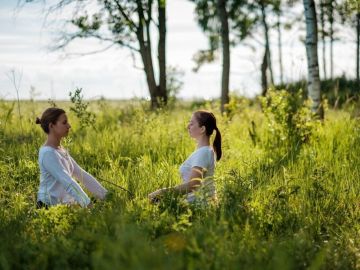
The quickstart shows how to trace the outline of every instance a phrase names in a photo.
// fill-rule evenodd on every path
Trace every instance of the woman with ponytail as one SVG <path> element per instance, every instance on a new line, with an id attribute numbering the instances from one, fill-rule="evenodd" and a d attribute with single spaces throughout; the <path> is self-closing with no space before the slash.
<path id="1" fill-rule="evenodd" d="M 94 177 L 81 168 L 69 154 L 68 151 L 61 146 L 61 140 L 67 136 L 71 127 L 67 117 L 65 111 L 59 108 L 49 108 L 44 111 L 41 118 L 36 118 L 36 123 L 40 124 L 47 137 L 46 142 L 41 147 L 39 151 L 40 184 L 37 196 L 37 208 L 46 207 L 58 204 L 78 204 L 83 207 L 90 207 L 91 203 L 89 198 L 82 188 L 73 178 L 74 176 L 89 191 L 98 199 L 104 199 L 107 191 Z"/>
<path id="2" fill-rule="evenodd" d="M 216 193 L 213 178 L 215 166 L 215 160 L 220 160 L 222 155 L 221 142 L 221 134 L 217 126 L 216 119 L 213 113 L 202 110 L 194 112 L 187 127 L 190 136 L 196 140 L 197 144 L 196 150 L 190 155 L 180 167 L 180 172 L 183 183 L 177 186 L 169 188 L 165 188 L 155 191 L 148 195 L 151 202 L 157 202 L 165 193 L 172 192 L 180 194 L 187 194 L 187 202 L 195 202 L 199 196 L 199 195 L 207 200 L 216 200 Z M 210 137 L 215 132 L 215 137 L 212 147 L 210 144 Z"/>

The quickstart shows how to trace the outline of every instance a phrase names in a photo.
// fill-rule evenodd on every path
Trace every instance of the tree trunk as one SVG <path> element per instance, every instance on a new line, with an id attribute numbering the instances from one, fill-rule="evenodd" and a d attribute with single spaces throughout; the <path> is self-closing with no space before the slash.
<path id="1" fill-rule="evenodd" d="M 161 107 L 161 98 L 162 98 L 159 87 L 156 83 L 153 65 L 152 54 L 152 50 L 150 32 L 150 22 L 149 20 L 146 24 L 146 32 L 147 38 L 146 42 L 147 44 L 145 54 L 146 52 L 145 56 L 147 60 L 147 65 L 145 69 L 145 71 L 149 78 L 150 83 L 149 87 L 150 89 L 150 85 L 154 92 L 154 97 L 151 101 L 151 108 L 154 109 Z"/>
<path id="2" fill-rule="evenodd" d="M 282 52 L 282 39 L 281 26 L 281 22 L 280 20 L 281 16 L 281 12 L 280 8 L 282 7 L 279 7 L 279 11 L 277 13 L 277 22 L 278 40 L 278 49 L 279 57 L 280 75 L 280 83 L 282 84 L 284 83 L 283 76 L 283 69 Z"/>
<path id="3" fill-rule="evenodd" d="M 321 0 L 320 3 L 320 14 L 321 32 L 322 49 L 322 53 L 323 71 L 324 78 L 325 80 L 327 79 L 326 64 L 326 47 L 325 38 L 326 34 L 325 29 L 325 5 L 324 0 Z"/>
<path id="4" fill-rule="evenodd" d="M 158 11 L 159 33 L 158 53 L 159 69 L 159 90 L 161 97 L 162 101 L 165 105 L 167 104 L 166 73 L 166 0 L 158 0 Z"/>
<path id="5" fill-rule="evenodd" d="M 358 91 L 360 91 L 360 64 L 359 60 L 360 48 L 360 13 L 357 13 L 356 16 L 357 40 L 357 45 L 356 62 L 356 78 Z"/>
<path id="6" fill-rule="evenodd" d="M 262 22 L 264 27 L 265 41 L 265 47 L 267 59 L 267 68 L 269 69 L 270 73 L 270 82 L 273 86 L 274 83 L 274 80 L 272 67 L 271 62 L 270 45 L 268 31 L 269 33 L 268 25 L 266 21 L 266 17 L 264 0 L 260 0 L 260 3 L 262 15 Z"/>
<path id="7" fill-rule="evenodd" d="M 144 12 L 141 1 L 139 0 L 137 2 L 137 11 L 139 19 L 139 25 L 136 33 L 139 43 L 140 49 L 140 53 L 144 67 L 144 71 L 145 73 L 150 95 L 151 101 L 151 108 L 154 109 L 158 108 L 160 105 L 159 100 L 159 96 L 158 92 L 159 92 L 155 79 L 151 51 L 150 28 L 149 23 L 151 22 L 145 20 Z M 143 28 L 145 23 L 145 29 Z"/>
<path id="8" fill-rule="evenodd" d="M 334 13 L 333 0 L 329 0 L 329 17 L 330 29 L 329 33 L 330 37 L 330 78 L 333 79 L 334 68 L 333 63 L 333 53 L 334 35 Z"/>
<path id="9" fill-rule="evenodd" d="M 218 14 L 221 26 L 221 36 L 222 46 L 223 60 L 222 58 L 223 64 L 222 74 L 221 93 L 221 112 L 223 113 L 225 110 L 225 104 L 229 104 L 229 87 L 230 65 L 230 50 L 229 33 L 228 18 L 228 14 L 226 8 L 226 0 L 217 0 Z"/>
<path id="10" fill-rule="evenodd" d="M 262 96 L 266 96 L 267 91 L 268 87 L 267 72 L 267 62 L 268 64 L 267 58 L 268 60 L 267 54 L 267 50 L 265 50 L 263 60 L 261 66 L 261 74 L 262 92 Z"/>
<path id="11" fill-rule="evenodd" d="M 319 73 L 318 61 L 317 48 L 317 27 L 316 12 L 314 0 L 303 0 L 304 10 L 305 10 L 306 32 L 306 51 L 307 55 L 308 75 L 308 94 L 312 101 L 313 102 L 311 108 L 313 112 L 314 112 L 322 119 L 324 118 L 324 114 L 323 109 L 321 102 L 320 82 Z"/>

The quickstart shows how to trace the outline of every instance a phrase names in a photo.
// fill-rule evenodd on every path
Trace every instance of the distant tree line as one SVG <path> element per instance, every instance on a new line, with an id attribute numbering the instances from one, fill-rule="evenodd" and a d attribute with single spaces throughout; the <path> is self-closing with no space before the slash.
<path id="1" fill-rule="evenodd" d="M 196 53 L 194 60 L 196 64 L 195 71 L 199 70 L 202 65 L 214 61 L 221 55 L 222 64 L 221 95 L 221 111 L 224 112 L 229 101 L 229 93 L 231 58 L 231 49 L 241 44 L 245 45 L 252 40 L 257 40 L 260 32 L 263 46 L 262 61 L 260 66 L 261 76 L 262 95 L 266 95 L 267 89 L 274 84 L 281 85 L 291 82 L 284 82 L 282 38 L 284 32 L 298 24 L 303 24 L 306 30 L 306 35 L 304 43 L 306 47 L 308 68 L 307 91 L 308 95 L 313 101 L 313 110 L 322 118 L 320 72 L 323 80 L 334 79 L 334 44 L 340 37 L 338 29 L 340 25 L 352 29 L 355 37 L 356 47 L 355 57 L 356 65 L 356 85 L 359 89 L 360 81 L 360 0 L 305 0 L 301 1 L 295 0 L 187 0 L 194 3 L 195 7 L 196 20 L 209 41 L 209 47 Z M 64 48 L 74 40 L 88 38 L 97 39 L 109 44 L 108 48 L 114 46 L 126 48 L 136 55 L 140 56 L 151 100 L 151 107 L 155 109 L 167 104 L 169 92 L 168 88 L 166 56 L 166 36 L 167 32 L 166 23 L 166 0 L 58 0 L 56 4 L 49 7 L 50 12 L 56 10 L 71 6 L 74 10 L 72 18 L 67 23 L 73 26 L 73 32 L 65 31 L 61 33 L 57 48 Z M 278 67 L 280 81 L 274 81 L 274 65 L 272 56 L 275 46 L 279 56 Z M 270 40 L 272 35 L 277 35 L 277 43 L 274 47 Z M 157 45 L 153 44 L 153 34 L 157 36 Z M 318 56 L 318 45 L 321 46 L 321 56 Z M 322 71 L 319 70 L 319 60 L 322 64 Z M 25 2 L 36 2 L 36 0 L 26 0 Z M 300 10 L 299 5 L 303 6 Z"/>

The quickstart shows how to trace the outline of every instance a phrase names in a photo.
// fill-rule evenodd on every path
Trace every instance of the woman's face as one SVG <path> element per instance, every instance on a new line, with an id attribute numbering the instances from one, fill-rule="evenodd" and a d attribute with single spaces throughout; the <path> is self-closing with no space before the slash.
<path id="1" fill-rule="evenodd" d="M 68 121 L 66 114 L 61 114 L 55 124 L 50 124 L 50 132 L 53 132 L 53 134 L 59 137 L 63 137 L 67 136 L 71 127 L 71 126 Z"/>
<path id="2" fill-rule="evenodd" d="M 205 128 L 204 126 L 200 127 L 199 123 L 194 114 L 193 114 L 188 124 L 187 128 L 189 133 L 192 138 L 198 138 L 200 137 L 204 134 Z"/>

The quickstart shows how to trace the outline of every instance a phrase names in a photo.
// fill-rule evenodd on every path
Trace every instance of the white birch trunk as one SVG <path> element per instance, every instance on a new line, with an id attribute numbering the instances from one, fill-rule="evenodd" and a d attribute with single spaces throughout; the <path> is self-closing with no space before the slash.
<path id="1" fill-rule="evenodd" d="M 320 118 L 323 118 L 323 109 L 321 105 L 321 98 L 320 85 L 319 70 L 317 48 L 317 25 L 316 12 L 314 0 L 303 0 L 304 8 L 305 12 L 306 30 L 306 51 L 307 55 L 308 75 L 308 95 L 312 101 L 312 111 L 317 113 Z"/>

